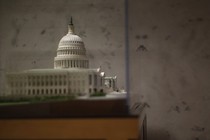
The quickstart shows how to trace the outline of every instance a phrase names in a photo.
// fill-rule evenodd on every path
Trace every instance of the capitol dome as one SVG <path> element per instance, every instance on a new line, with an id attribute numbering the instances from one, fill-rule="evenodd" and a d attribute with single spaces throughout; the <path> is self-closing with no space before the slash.
<path id="1" fill-rule="evenodd" d="M 74 43 L 79 42 L 83 42 L 81 38 L 77 35 L 69 33 L 66 35 L 60 40 L 59 45 L 59 47 L 62 43 L 67 42 L 68 42 L 71 43 L 69 42 Z"/>
<path id="2" fill-rule="evenodd" d="M 71 22 L 68 26 L 68 33 L 60 40 L 57 51 L 57 55 L 54 60 L 54 67 L 55 69 L 70 68 L 89 68 L 89 62 L 86 56 L 86 50 L 84 44 L 84 43 L 80 37 L 74 33 L 74 27 L 71 18 Z"/>

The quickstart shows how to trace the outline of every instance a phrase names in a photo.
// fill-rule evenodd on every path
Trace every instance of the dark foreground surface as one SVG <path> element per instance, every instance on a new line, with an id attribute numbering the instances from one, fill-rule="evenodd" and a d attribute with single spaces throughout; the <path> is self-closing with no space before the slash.
<path id="1" fill-rule="evenodd" d="M 0 118 L 59 118 L 80 117 L 123 117 L 130 116 L 128 111 L 128 107 L 125 99 L 115 99 L 105 100 L 101 99 L 99 100 L 71 100 L 67 101 L 51 102 L 44 103 L 24 104 L 14 105 L 4 106 L 0 106 Z"/>

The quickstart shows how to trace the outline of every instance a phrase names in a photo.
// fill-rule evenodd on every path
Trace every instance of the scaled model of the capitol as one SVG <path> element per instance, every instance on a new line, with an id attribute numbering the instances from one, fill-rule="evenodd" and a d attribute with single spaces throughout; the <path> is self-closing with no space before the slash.
<path id="1" fill-rule="evenodd" d="M 95 69 L 89 69 L 89 61 L 86 55 L 86 51 L 84 43 L 80 37 L 75 34 L 73 25 L 72 20 L 68 26 L 68 33 L 60 40 L 57 51 L 57 55 L 54 59 L 54 69 L 36 69 L 26 70 L 21 72 L 11 73 L 7 74 L 7 95 L 14 97 L 24 97 L 47 96 L 89 96 L 97 92 L 103 92 L 107 93 L 108 92 L 117 90 L 116 83 L 116 77 L 106 77 L 105 73 L 101 71 L 101 68 Z"/>

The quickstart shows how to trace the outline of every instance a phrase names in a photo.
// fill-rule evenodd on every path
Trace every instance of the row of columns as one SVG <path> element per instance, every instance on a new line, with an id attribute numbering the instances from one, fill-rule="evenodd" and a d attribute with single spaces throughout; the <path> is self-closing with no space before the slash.
<path id="1" fill-rule="evenodd" d="M 89 63 L 88 60 L 59 60 L 55 61 L 55 68 L 60 68 L 58 67 L 65 68 L 88 68 L 89 67 Z"/>
<path id="2" fill-rule="evenodd" d="M 76 50 L 77 49 L 73 50 L 65 50 L 59 51 L 58 50 L 57 55 L 66 55 L 70 54 L 79 55 L 85 55 L 85 51 L 83 50 L 78 50 L 80 49 Z"/>

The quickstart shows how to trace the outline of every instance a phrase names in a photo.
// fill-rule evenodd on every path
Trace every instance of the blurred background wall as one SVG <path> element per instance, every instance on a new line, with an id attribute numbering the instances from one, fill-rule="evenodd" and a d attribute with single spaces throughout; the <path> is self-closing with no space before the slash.
<path id="1" fill-rule="evenodd" d="M 210 74 L 210 19 L 209 15 L 210 11 L 210 1 L 206 0 L 147 0 L 129 0 L 130 52 L 130 75 L 131 94 L 135 97 L 139 96 L 139 100 L 147 103 L 148 129 L 148 135 L 149 139 L 160 140 L 158 139 L 187 140 L 206 140 L 210 139 Z"/>
<path id="2" fill-rule="evenodd" d="M 210 11 L 210 1 L 204 0 L 128 0 L 129 43 L 129 52 L 130 59 L 129 64 L 131 104 L 140 101 L 146 103 L 146 109 L 148 121 L 148 140 L 210 140 L 210 134 L 210 51 L 210 19 L 209 15 Z M 124 54 L 125 48 L 124 7 L 124 0 L 107 1 L 97 0 L 4 0 L 0 0 L 0 82 L 1 94 L 4 94 L 5 74 L 11 72 L 37 68 L 53 68 L 53 61 L 59 41 L 67 32 L 67 25 L 70 16 L 73 16 L 76 33 L 81 36 L 85 44 L 92 68 L 96 68 L 100 66 L 107 74 L 112 76 L 117 75 L 119 88 L 125 88 L 125 58 Z"/>

